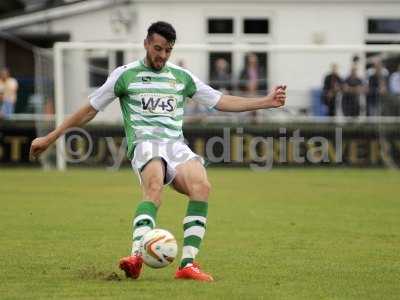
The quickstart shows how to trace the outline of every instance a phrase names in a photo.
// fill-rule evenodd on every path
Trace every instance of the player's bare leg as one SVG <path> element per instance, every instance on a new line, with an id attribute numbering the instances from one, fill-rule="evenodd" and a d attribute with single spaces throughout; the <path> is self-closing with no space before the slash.
<path id="1" fill-rule="evenodd" d="M 188 161 L 177 166 L 176 169 L 177 173 L 172 183 L 173 188 L 179 192 L 186 195 L 191 199 L 195 199 L 198 201 L 208 202 L 208 199 L 211 188 L 211 185 L 208 180 L 206 171 L 204 167 L 200 161 L 196 159 L 193 159 Z"/>
<path id="2" fill-rule="evenodd" d="M 202 271 L 199 266 L 194 260 L 199 250 L 200 245 L 205 233 L 208 204 L 208 197 L 210 192 L 211 186 L 207 178 L 207 175 L 204 166 L 197 160 L 193 159 L 180 165 L 176 168 L 177 174 L 173 182 L 173 186 L 177 191 L 186 195 L 189 197 L 188 209 L 183 223 L 184 231 L 184 239 L 181 263 L 175 275 L 175 279 L 190 279 L 204 281 L 213 281 L 212 276 Z"/>
<path id="3" fill-rule="evenodd" d="M 161 203 L 161 196 L 165 174 L 165 169 L 164 162 L 160 159 L 153 159 L 142 169 L 141 174 L 143 197 L 143 201 L 138 205 L 133 224 L 134 229 L 133 237 L 132 252 L 131 256 L 125 257 L 120 260 L 120 268 L 125 271 L 126 276 L 136 280 L 141 273 L 143 262 L 139 249 L 140 245 L 140 241 L 143 235 L 150 230 L 155 227 L 155 221 L 157 210 Z"/>
<path id="4" fill-rule="evenodd" d="M 156 158 L 150 161 L 141 171 L 142 186 L 143 196 L 145 200 L 152 201 L 158 208 L 161 204 L 161 196 L 164 182 L 165 174 L 165 165 L 162 159 Z"/>

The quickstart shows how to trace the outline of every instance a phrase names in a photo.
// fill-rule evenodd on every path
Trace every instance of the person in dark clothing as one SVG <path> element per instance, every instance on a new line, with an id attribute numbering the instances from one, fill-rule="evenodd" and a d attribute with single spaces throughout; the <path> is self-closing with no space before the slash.
<path id="1" fill-rule="evenodd" d="M 367 107 L 367 116 L 375 116 L 380 114 L 379 109 L 380 102 L 383 97 L 387 96 L 388 92 L 388 79 L 389 73 L 387 69 L 383 65 L 380 61 L 374 63 L 374 67 L 368 70 L 368 84 Z"/>
<path id="2" fill-rule="evenodd" d="M 322 98 L 322 102 L 327 106 L 328 110 L 328 116 L 336 116 L 336 99 L 339 94 L 342 90 L 342 86 L 343 82 L 341 78 L 338 73 L 338 68 L 337 64 L 332 64 L 331 71 L 328 75 L 325 76 L 323 84 Z"/>
<path id="3" fill-rule="evenodd" d="M 210 85 L 215 89 L 220 91 L 224 93 L 228 93 L 232 90 L 231 75 L 230 71 L 229 70 L 229 63 L 223 58 L 219 58 L 215 61 L 214 66 L 214 68 L 211 74 L 210 79 Z"/>
<path id="4" fill-rule="evenodd" d="M 342 100 L 342 111 L 345 116 L 358 116 L 360 113 L 360 98 L 363 91 L 365 87 L 362 79 L 358 76 L 356 67 L 352 67 L 349 77 L 345 80 L 343 88 L 344 92 Z"/>

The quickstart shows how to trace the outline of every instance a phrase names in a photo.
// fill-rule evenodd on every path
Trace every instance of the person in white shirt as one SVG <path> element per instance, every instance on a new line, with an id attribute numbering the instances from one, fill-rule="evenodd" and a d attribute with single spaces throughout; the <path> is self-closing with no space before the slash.
<path id="1" fill-rule="evenodd" d="M 397 67 L 397 71 L 394 72 L 390 75 L 389 80 L 389 90 L 391 95 L 390 96 L 390 105 L 388 109 L 387 108 L 388 114 L 388 115 L 395 116 L 400 116 L 400 63 Z"/>
<path id="2" fill-rule="evenodd" d="M 15 105 L 17 97 L 18 83 L 16 79 L 10 76 L 10 72 L 7 68 L 3 68 L 0 72 L 0 97 L 2 104 L 0 112 L 0 118 L 7 118 L 11 116 L 14 112 Z"/>
<path id="3" fill-rule="evenodd" d="M 389 84 L 390 92 L 395 95 L 400 95 L 400 64 L 399 64 L 396 72 L 392 73 L 389 79 Z"/>

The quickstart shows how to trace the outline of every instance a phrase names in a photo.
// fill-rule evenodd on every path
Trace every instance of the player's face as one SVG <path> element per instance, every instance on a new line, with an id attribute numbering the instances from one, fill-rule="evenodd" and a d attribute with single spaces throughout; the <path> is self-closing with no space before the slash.
<path id="1" fill-rule="evenodd" d="M 169 42 L 163 37 L 156 33 L 151 36 L 146 38 L 144 42 L 144 46 L 146 50 L 146 63 L 152 68 L 158 70 L 162 69 L 168 60 L 171 54 L 173 48 L 173 44 Z"/>

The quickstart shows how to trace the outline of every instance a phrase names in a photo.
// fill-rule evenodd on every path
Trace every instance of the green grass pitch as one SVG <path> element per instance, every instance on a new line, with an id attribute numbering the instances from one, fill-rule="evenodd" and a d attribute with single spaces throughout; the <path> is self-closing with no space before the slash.
<path id="1" fill-rule="evenodd" d="M 198 257 L 203 269 L 213 274 L 216 281 L 212 284 L 174 280 L 173 276 L 178 260 L 166 268 L 158 270 L 146 268 L 138 281 L 127 280 L 117 268 L 118 259 L 130 253 L 131 237 L 131 219 L 140 196 L 140 188 L 133 172 L 126 170 L 115 172 L 76 169 L 63 173 L 21 169 L 1 169 L 0 174 L 0 299 L 400 299 L 400 174 L 386 170 L 348 169 L 279 169 L 268 172 L 252 172 L 246 169 L 212 169 L 208 170 L 213 189 L 210 200 L 208 229 Z M 185 198 L 167 187 L 163 199 L 164 203 L 158 214 L 158 226 L 171 231 L 182 245 L 182 220 L 186 206 Z"/>

